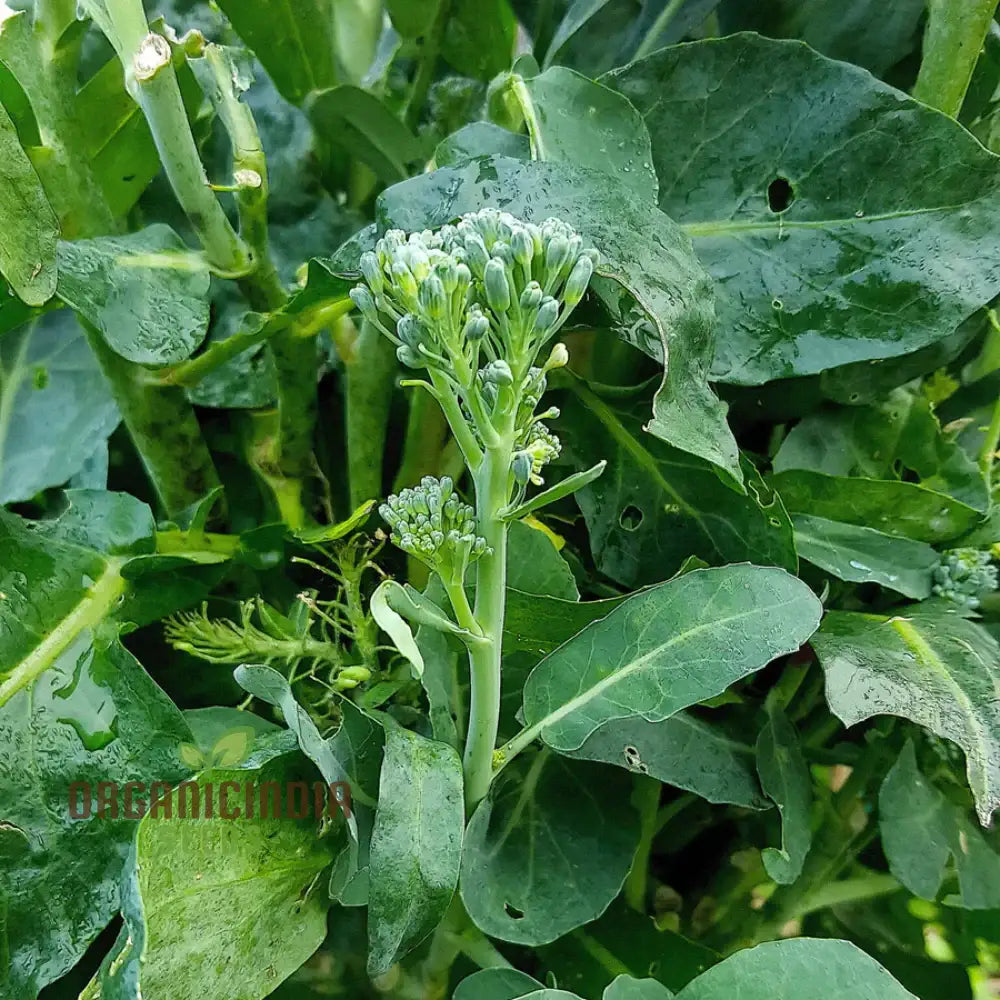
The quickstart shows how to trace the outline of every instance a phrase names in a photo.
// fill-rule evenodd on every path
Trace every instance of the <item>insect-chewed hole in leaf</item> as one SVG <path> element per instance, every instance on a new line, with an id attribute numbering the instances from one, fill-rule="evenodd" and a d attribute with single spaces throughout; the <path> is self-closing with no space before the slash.
<path id="1" fill-rule="evenodd" d="M 626 745 L 623 750 L 623 755 L 627 766 L 631 769 L 644 774 L 648 773 L 648 766 L 641 760 L 641 756 L 637 748 L 630 745 Z"/>
<path id="2" fill-rule="evenodd" d="M 511 919 L 518 920 L 523 919 L 525 915 L 523 911 L 514 906 L 508 902 L 504 902 L 504 908 L 505 912 Z"/>
<path id="3" fill-rule="evenodd" d="M 781 213 L 788 209 L 795 199 L 795 191 L 787 178 L 778 176 L 769 185 L 767 191 L 768 204 L 771 211 L 775 213 Z"/>
<path id="4" fill-rule="evenodd" d="M 619 518 L 619 522 L 622 528 L 627 531 L 634 531 L 638 529 L 642 523 L 644 516 L 643 511 L 634 505 L 628 505 L 622 510 Z"/>

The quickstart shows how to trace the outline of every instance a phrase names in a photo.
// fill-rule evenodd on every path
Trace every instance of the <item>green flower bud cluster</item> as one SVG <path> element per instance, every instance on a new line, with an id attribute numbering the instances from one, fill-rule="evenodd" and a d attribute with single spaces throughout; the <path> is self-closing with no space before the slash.
<path id="1" fill-rule="evenodd" d="M 515 478 L 519 484 L 525 485 L 529 482 L 540 486 L 543 482 L 541 474 L 543 467 L 557 458 L 561 451 L 561 441 L 540 421 L 535 421 L 527 431 L 522 448 L 514 454 L 513 467 Z"/>
<path id="2" fill-rule="evenodd" d="M 453 482 L 448 476 L 438 479 L 429 476 L 423 478 L 418 486 L 402 490 L 398 495 L 390 495 L 378 511 L 390 527 L 392 542 L 402 550 L 419 559 L 446 579 L 460 582 L 464 577 L 466 567 L 478 557 L 491 551 L 482 537 L 476 534 L 475 513 L 470 505 L 463 503 L 455 491 Z"/>
<path id="3" fill-rule="evenodd" d="M 485 209 L 464 215 L 457 224 L 410 234 L 391 229 L 359 262 L 364 282 L 351 290 L 351 298 L 363 316 L 396 342 L 399 359 L 410 367 L 434 367 L 446 373 L 455 370 L 461 357 L 475 370 L 481 348 L 494 360 L 505 358 L 514 365 L 525 358 L 532 361 L 539 348 L 555 334 L 584 295 L 599 257 L 596 250 L 583 248 L 583 239 L 561 220 L 548 219 L 540 226 L 521 222 L 508 213 Z"/>
<path id="4" fill-rule="evenodd" d="M 991 563 L 990 553 L 970 548 L 959 548 L 943 552 L 941 563 L 935 568 L 933 576 L 933 592 L 936 596 L 943 597 L 966 609 L 975 610 L 979 607 L 982 595 L 997 590 L 1000 585 L 997 568 Z"/>

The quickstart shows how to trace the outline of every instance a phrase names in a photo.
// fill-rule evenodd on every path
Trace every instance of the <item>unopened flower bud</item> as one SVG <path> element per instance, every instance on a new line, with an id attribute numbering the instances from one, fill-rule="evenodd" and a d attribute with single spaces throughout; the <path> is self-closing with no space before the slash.
<path id="1" fill-rule="evenodd" d="M 417 351 L 405 344 L 397 347 L 396 354 L 398 359 L 403 365 L 413 368 L 420 368 L 425 367 L 425 361 Z"/>
<path id="2" fill-rule="evenodd" d="M 511 240 L 511 249 L 515 259 L 529 274 L 534 254 L 534 242 L 529 232 L 523 228 L 518 228 L 513 234 Z"/>
<path id="3" fill-rule="evenodd" d="M 368 288 L 362 285 L 358 285 L 350 290 L 349 295 L 352 301 L 361 313 L 363 317 L 371 322 L 377 321 L 377 311 L 375 301 Z"/>
<path id="4" fill-rule="evenodd" d="M 593 264 L 589 256 L 581 256 L 577 261 L 571 272 L 564 288 L 562 297 L 567 307 L 571 309 L 581 301 L 586 290 L 593 273 Z"/>
<path id="5" fill-rule="evenodd" d="M 466 260 L 472 272 L 481 276 L 490 258 L 482 238 L 476 234 L 470 234 L 466 236 L 464 244 Z"/>
<path id="6" fill-rule="evenodd" d="M 473 313 L 471 311 L 463 329 L 463 337 L 468 341 L 474 342 L 483 338 L 489 332 L 489 320 L 480 312 Z"/>
<path id="7" fill-rule="evenodd" d="M 512 468 L 515 480 L 519 485 L 526 485 L 530 480 L 532 472 L 532 458 L 527 452 L 521 451 L 516 454 L 513 459 Z"/>
<path id="8" fill-rule="evenodd" d="M 554 326 L 558 318 L 559 308 L 558 302 L 550 296 L 544 299 L 539 309 L 536 319 L 536 329 L 544 334 Z"/>
<path id="9" fill-rule="evenodd" d="M 523 311 L 533 311 L 538 309 L 543 299 L 543 292 L 541 286 L 536 282 L 532 280 L 525 288 L 520 297 L 520 306 Z"/>
<path id="10" fill-rule="evenodd" d="M 397 334 L 400 340 L 406 345 L 416 350 L 424 337 L 424 330 L 420 322 L 416 316 L 410 313 L 406 313 L 399 321 L 397 325 Z"/>
<path id="11" fill-rule="evenodd" d="M 369 286 L 376 294 L 381 292 L 384 286 L 384 277 L 376 255 L 372 251 L 367 251 L 360 257 L 360 269 L 365 279 Z"/>
<path id="12" fill-rule="evenodd" d="M 505 313 L 511 305 L 510 290 L 507 279 L 507 271 L 503 262 L 493 257 L 487 264 L 484 273 L 484 284 L 487 302 L 491 309 L 497 313 Z"/>
<path id="13" fill-rule="evenodd" d="M 500 360 L 489 363 L 482 371 L 482 375 L 483 381 L 497 385 L 509 386 L 513 384 L 513 375 L 509 365 L 506 361 Z"/>
<path id="14" fill-rule="evenodd" d="M 561 236 L 555 236 L 548 241 L 545 254 L 546 279 L 554 280 L 570 260 L 570 249 L 568 240 Z"/>
<path id="15" fill-rule="evenodd" d="M 415 298 L 417 294 L 417 283 L 415 277 L 405 263 L 401 261 L 396 261 L 392 266 L 392 275 L 395 282 L 404 295 L 410 298 Z"/>
<path id="16" fill-rule="evenodd" d="M 569 353 L 565 344 L 559 341 L 552 349 L 544 366 L 544 371 L 550 371 L 554 369 L 566 366 L 569 361 Z"/>
<path id="17" fill-rule="evenodd" d="M 431 319 L 439 321 L 443 319 L 447 312 L 448 302 L 444 284 L 436 274 L 431 274 L 420 283 L 418 297 L 419 303 Z"/>

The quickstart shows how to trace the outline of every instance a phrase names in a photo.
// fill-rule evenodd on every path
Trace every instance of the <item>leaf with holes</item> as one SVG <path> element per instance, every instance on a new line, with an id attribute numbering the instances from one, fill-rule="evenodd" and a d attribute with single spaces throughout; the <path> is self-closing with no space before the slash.
<path id="1" fill-rule="evenodd" d="M 996 234 L 1000 229 L 1000 188 L 995 157 L 952 120 L 872 78 L 860 68 L 829 60 L 802 45 L 745 34 L 664 49 L 602 78 L 603 83 L 622 92 L 647 120 L 660 187 L 659 206 L 681 224 L 716 281 L 720 327 L 713 368 L 716 379 L 741 384 L 757 384 L 781 377 L 810 374 L 847 363 L 906 354 L 947 337 L 965 318 L 1000 292 L 1000 255 L 996 251 Z"/>

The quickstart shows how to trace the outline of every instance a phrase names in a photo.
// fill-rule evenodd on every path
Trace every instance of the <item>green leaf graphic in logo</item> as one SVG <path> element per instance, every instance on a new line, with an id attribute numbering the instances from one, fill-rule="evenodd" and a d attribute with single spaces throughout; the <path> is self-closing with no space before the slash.
<path id="1" fill-rule="evenodd" d="M 234 728 L 226 732 L 218 739 L 207 753 L 194 744 L 185 742 L 179 746 L 179 756 L 181 761 L 193 771 L 200 771 L 220 767 L 234 767 L 242 763 L 249 755 L 255 733 L 251 726 Z"/>

